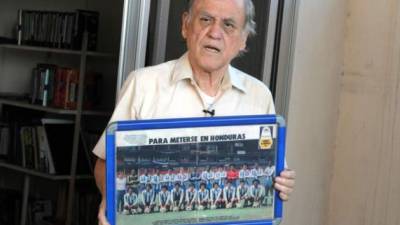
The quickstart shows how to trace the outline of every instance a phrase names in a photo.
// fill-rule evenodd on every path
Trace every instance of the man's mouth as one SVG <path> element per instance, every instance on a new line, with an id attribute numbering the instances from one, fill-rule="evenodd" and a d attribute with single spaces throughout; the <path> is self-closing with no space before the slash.
<path id="1" fill-rule="evenodd" d="M 220 49 L 214 46 L 208 45 L 207 45 L 203 47 L 205 48 L 205 49 L 211 52 L 218 53 L 221 51 Z"/>

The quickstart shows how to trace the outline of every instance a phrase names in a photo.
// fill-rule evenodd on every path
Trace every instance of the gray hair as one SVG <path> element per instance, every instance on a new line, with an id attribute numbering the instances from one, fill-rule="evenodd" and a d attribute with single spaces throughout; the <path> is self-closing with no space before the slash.
<path id="1" fill-rule="evenodd" d="M 256 24 L 254 20 L 255 14 L 255 9 L 252 0 L 244 0 L 245 14 L 245 20 L 244 31 L 250 36 L 254 36 L 256 33 Z M 188 8 L 187 10 L 189 13 L 190 14 L 192 10 L 193 5 L 195 0 L 189 0 L 188 3 Z"/>

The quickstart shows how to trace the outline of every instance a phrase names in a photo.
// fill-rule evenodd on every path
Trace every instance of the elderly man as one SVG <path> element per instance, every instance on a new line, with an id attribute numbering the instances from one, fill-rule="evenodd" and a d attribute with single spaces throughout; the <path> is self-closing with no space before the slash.
<path id="1" fill-rule="evenodd" d="M 187 44 L 188 51 L 179 59 L 167 62 L 157 66 L 141 69 L 130 74 L 121 90 L 118 102 L 110 121 L 136 119 L 195 117 L 238 115 L 275 114 L 274 106 L 271 93 L 263 83 L 244 73 L 230 66 L 230 62 L 241 52 L 245 51 L 247 37 L 255 33 L 254 12 L 254 6 L 250 0 L 191 0 L 189 4 L 189 10 L 183 14 L 181 33 Z M 104 215 L 105 209 L 105 160 L 104 146 L 104 135 L 95 147 L 94 152 L 99 158 L 96 164 L 95 172 L 96 182 L 103 196 L 103 200 L 100 206 L 99 215 L 100 224 L 108 224 Z M 294 171 L 286 170 L 276 178 L 275 188 L 280 192 L 280 197 L 286 201 L 293 189 L 294 181 Z"/>

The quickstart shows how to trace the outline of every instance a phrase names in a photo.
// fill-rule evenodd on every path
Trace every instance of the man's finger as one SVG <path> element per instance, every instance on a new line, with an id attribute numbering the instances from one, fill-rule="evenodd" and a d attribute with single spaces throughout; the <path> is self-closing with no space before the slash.
<path id="1" fill-rule="evenodd" d="M 281 177 L 276 177 L 275 180 L 275 182 L 281 185 L 293 188 L 294 187 L 295 181 L 294 179 L 290 179 Z"/>
<path id="2" fill-rule="evenodd" d="M 98 218 L 99 225 L 110 225 L 105 215 L 105 200 L 103 199 L 99 207 Z"/>
<path id="3" fill-rule="evenodd" d="M 110 225 L 108 222 L 106 217 L 105 214 L 104 210 L 99 210 L 99 211 L 98 217 L 99 225 Z"/>
<path id="4" fill-rule="evenodd" d="M 289 196 L 286 194 L 282 192 L 281 193 L 280 191 L 279 196 L 283 201 L 288 201 L 289 200 Z"/>
<path id="5" fill-rule="evenodd" d="M 283 194 L 289 195 L 293 190 L 292 188 L 282 185 L 278 183 L 275 183 L 274 186 L 276 189 L 282 193 L 285 193 Z"/>
<path id="6" fill-rule="evenodd" d="M 110 225 L 107 220 L 107 218 L 106 218 L 104 213 L 100 214 L 100 211 L 98 216 L 99 224 L 100 225 Z"/>
<path id="7" fill-rule="evenodd" d="M 288 169 L 286 169 L 280 173 L 280 176 L 286 178 L 290 179 L 294 179 L 296 178 L 296 174 L 294 170 Z"/>

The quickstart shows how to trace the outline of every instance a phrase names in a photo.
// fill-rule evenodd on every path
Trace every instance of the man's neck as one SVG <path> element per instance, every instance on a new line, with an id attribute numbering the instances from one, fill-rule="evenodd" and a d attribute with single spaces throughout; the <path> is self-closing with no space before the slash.
<path id="1" fill-rule="evenodd" d="M 218 94 L 222 81 L 227 70 L 227 67 L 220 70 L 213 72 L 207 72 L 193 68 L 193 75 L 194 79 L 201 90 L 206 94 L 210 96 L 215 96 Z"/>

